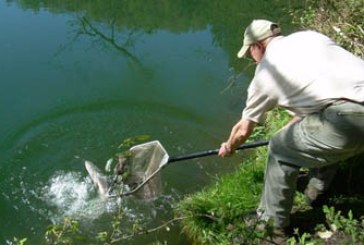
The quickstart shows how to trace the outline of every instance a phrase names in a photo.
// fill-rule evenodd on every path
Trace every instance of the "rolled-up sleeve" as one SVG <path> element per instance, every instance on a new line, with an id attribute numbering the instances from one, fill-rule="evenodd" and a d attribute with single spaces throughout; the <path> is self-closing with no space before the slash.
<path id="1" fill-rule="evenodd" d="M 277 106 L 277 100 L 269 96 L 269 94 L 263 92 L 253 86 L 250 86 L 248 90 L 248 95 L 246 103 L 246 106 L 243 111 L 242 115 L 242 119 L 250 120 L 259 124 L 263 124 L 265 120 L 266 116 L 266 112 L 270 111 L 271 110 L 275 107 Z"/>

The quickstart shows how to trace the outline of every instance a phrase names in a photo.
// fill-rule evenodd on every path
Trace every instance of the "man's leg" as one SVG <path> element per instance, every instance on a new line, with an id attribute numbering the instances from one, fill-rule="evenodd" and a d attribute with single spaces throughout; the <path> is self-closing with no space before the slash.
<path id="1" fill-rule="evenodd" d="M 299 171 L 299 167 L 291 165 L 287 165 L 278 161 L 273 154 L 269 154 L 268 161 L 266 166 L 265 179 L 263 191 L 260 204 L 257 211 L 260 218 L 267 221 L 271 218 L 274 220 L 274 225 L 279 228 L 286 228 L 289 224 L 289 217 L 293 202 L 293 198 L 296 188 L 296 184 L 297 178 Z"/>
<path id="2" fill-rule="evenodd" d="M 258 212 L 262 212 L 262 219 L 273 218 L 277 227 L 283 227 L 289 225 L 289 216 L 292 206 L 294 193 L 296 189 L 296 182 L 299 167 L 315 168 L 317 169 L 329 166 L 362 152 L 364 149 L 364 106 L 349 102 L 344 103 L 336 104 L 319 113 L 308 116 L 298 123 L 282 129 L 271 138 L 269 146 L 269 155 L 267 163 L 264 188 L 261 201 Z M 325 184 L 321 182 L 322 186 L 323 191 L 325 187 Z"/>
<path id="3" fill-rule="evenodd" d="M 338 164 L 335 164 L 316 169 L 310 169 L 309 176 L 309 180 L 306 188 L 304 192 L 308 202 L 313 206 L 315 206 L 315 201 L 317 200 L 318 196 L 322 194 L 329 188 L 332 181 L 335 176 L 336 173 L 338 168 Z"/>

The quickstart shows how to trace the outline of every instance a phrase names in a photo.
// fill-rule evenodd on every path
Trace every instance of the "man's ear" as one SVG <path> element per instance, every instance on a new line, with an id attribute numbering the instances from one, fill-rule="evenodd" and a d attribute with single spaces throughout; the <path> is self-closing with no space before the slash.
<path id="1" fill-rule="evenodd" d="M 254 44 L 261 50 L 264 50 L 265 48 L 264 44 L 262 42 L 258 42 Z"/>

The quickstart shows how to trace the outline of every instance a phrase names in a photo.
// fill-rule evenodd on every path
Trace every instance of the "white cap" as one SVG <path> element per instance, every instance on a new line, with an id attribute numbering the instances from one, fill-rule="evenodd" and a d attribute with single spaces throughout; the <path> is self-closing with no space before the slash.
<path id="1" fill-rule="evenodd" d="M 275 36 L 281 33 L 281 30 L 278 24 L 272 22 L 267 20 L 253 20 L 253 21 L 246 29 L 244 33 L 244 40 L 243 45 L 239 52 L 237 53 L 238 58 L 243 58 L 246 53 L 251 45 L 259 41 L 261 41 L 269 37 Z"/>

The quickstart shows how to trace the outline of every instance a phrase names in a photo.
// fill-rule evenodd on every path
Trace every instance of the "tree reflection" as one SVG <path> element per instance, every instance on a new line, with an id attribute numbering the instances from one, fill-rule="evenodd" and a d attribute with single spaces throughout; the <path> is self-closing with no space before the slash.
<path id="1" fill-rule="evenodd" d="M 291 18 L 289 11 L 298 7 L 302 7 L 306 0 L 276 0 L 272 1 L 260 0 L 250 1 L 232 0 L 225 2 L 218 0 L 201 0 L 197 1 L 185 0 L 165 0 L 161 1 L 155 0 L 147 1 L 141 0 L 129 1 L 115 0 L 101 1 L 79 0 L 66 0 L 62 1 L 54 0 L 6 0 L 9 2 L 14 2 L 24 8 L 29 8 L 36 12 L 42 9 L 55 13 L 72 13 L 81 14 L 85 16 L 78 19 L 81 27 L 83 28 L 83 34 L 98 38 L 109 43 L 134 63 L 140 62 L 130 51 L 130 46 L 133 42 L 132 38 L 135 34 L 134 30 L 138 30 L 143 33 L 148 33 L 158 30 L 166 30 L 171 32 L 180 33 L 190 31 L 202 30 L 209 27 L 212 33 L 214 43 L 227 51 L 229 57 L 230 66 L 237 70 L 241 70 L 241 62 L 236 57 L 236 52 L 241 47 L 243 27 L 250 23 L 252 19 L 261 18 L 271 19 L 280 23 L 289 23 Z M 127 38 L 121 44 L 116 35 L 116 27 L 120 30 L 130 30 Z M 107 23 L 110 27 L 110 32 L 107 36 L 97 25 Z"/>
<path id="2" fill-rule="evenodd" d="M 141 61 L 127 48 L 134 46 L 135 39 L 135 35 L 140 35 L 141 33 L 136 32 L 133 30 L 128 31 L 124 36 L 125 37 L 123 41 L 118 40 L 115 30 L 115 20 L 113 17 L 110 21 L 109 26 L 110 33 L 106 34 L 100 27 L 100 29 L 94 24 L 86 17 L 82 16 L 77 18 L 79 24 L 80 30 L 77 31 L 78 35 L 86 35 L 97 39 L 107 43 L 117 50 L 131 62 L 143 68 Z"/>

